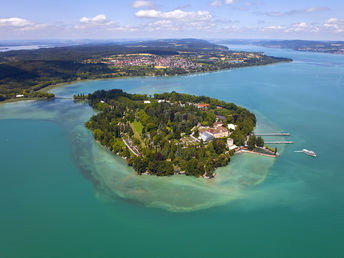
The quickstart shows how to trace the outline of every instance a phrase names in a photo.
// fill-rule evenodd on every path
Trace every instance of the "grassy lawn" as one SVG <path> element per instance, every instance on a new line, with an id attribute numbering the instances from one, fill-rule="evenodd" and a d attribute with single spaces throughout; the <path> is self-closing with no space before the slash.
<path id="1" fill-rule="evenodd" d="M 131 127 L 134 133 L 134 137 L 140 141 L 142 147 L 145 148 L 145 144 L 141 137 L 142 133 L 143 126 L 142 126 L 141 122 L 137 122 L 135 119 L 133 123 L 130 123 L 130 127 Z"/>
<path id="2" fill-rule="evenodd" d="M 142 134 L 143 125 L 135 119 L 133 123 L 133 125 L 138 134 L 141 136 Z"/>

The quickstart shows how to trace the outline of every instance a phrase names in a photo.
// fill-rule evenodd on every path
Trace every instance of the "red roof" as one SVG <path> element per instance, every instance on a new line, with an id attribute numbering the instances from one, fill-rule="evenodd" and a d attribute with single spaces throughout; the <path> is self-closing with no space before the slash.
<path id="1" fill-rule="evenodd" d="M 198 108 L 199 106 L 200 108 L 209 106 L 209 104 L 197 104 Z"/>

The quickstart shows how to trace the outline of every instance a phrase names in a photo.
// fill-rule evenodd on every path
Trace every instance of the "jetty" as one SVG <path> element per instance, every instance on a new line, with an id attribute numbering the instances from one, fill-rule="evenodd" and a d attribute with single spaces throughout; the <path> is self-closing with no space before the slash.
<path id="1" fill-rule="evenodd" d="M 292 144 L 295 142 L 291 141 L 265 141 L 266 144 Z"/>
<path id="2" fill-rule="evenodd" d="M 277 133 L 259 133 L 253 132 L 254 135 L 259 136 L 290 136 L 291 134 L 287 132 Z"/>
<path id="3" fill-rule="evenodd" d="M 260 133 L 254 132 L 252 133 L 256 136 L 289 136 L 292 135 L 288 132 L 280 132 L 264 133 Z M 271 141 L 263 141 L 267 144 L 292 144 L 295 142 L 291 141 L 284 141 L 278 140 L 274 141 L 270 140 Z"/>

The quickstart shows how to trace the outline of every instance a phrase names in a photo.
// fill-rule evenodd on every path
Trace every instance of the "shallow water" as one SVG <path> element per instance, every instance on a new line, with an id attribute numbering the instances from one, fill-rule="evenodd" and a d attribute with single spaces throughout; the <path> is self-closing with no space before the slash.
<path id="1" fill-rule="evenodd" d="M 344 125 L 344 88 L 344 56 L 296 52 L 287 50 L 262 49 L 270 54 L 294 58 L 295 62 L 170 78 L 137 78 L 81 82 L 52 90 L 57 96 L 70 97 L 76 93 L 86 93 L 101 89 L 121 88 L 125 91 L 150 94 L 172 90 L 199 95 L 206 95 L 245 106 L 257 114 L 258 120 L 257 132 L 290 131 L 293 136 L 284 138 L 295 141 L 294 145 L 278 146 L 282 156 L 276 159 L 246 154 L 235 156 L 227 167 L 218 169 L 215 180 L 206 180 L 183 176 L 164 177 L 136 176 L 121 158 L 115 157 L 101 146 L 95 143 L 91 134 L 82 124 L 95 112 L 85 104 L 76 104 L 66 98 L 47 102 L 23 102 L 0 105 L 0 151 L 2 167 L 0 175 L 0 201 L 2 205 L 1 221 L 5 221 L 0 240 L 0 248 L 7 257 L 59 257 L 78 256 L 82 257 L 135 256 L 160 256 L 167 257 L 186 256 L 251 256 L 255 255 L 281 257 L 300 256 L 323 257 L 339 256 L 344 253 L 340 241 L 344 233 L 343 216 L 343 172 L 341 147 L 344 143 L 341 131 Z M 319 155 L 316 159 L 293 151 L 304 148 L 312 149 Z M 177 242 L 178 249 L 170 242 Z M 62 243 L 68 248 L 60 248 Z M 129 247 L 134 243 L 137 248 Z"/>

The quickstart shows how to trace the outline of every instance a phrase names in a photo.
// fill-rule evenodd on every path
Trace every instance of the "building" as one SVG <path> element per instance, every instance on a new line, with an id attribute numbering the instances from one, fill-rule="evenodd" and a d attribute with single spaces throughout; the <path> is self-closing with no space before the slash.
<path id="1" fill-rule="evenodd" d="M 18 94 L 17 93 L 16 98 L 21 98 L 25 96 L 22 94 Z"/>
<path id="2" fill-rule="evenodd" d="M 213 125 L 214 128 L 222 127 L 223 125 L 224 124 L 220 122 L 217 122 L 213 123 Z"/>
<path id="3" fill-rule="evenodd" d="M 144 100 L 144 104 L 150 104 L 151 102 L 152 101 L 146 100 Z"/>
<path id="4" fill-rule="evenodd" d="M 229 136 L 229 132 L 225 127 L 221 126 L 220 126 L 216 128 L 211 128 L 207 129 L 207 132 L 211 134 L 216 138 L 220 138 L 227 137 Z"/>
<path id="5" fill-rule="evenodd" d="M 237 125 L 232 124 L 228 124 L 228 129 L 231 130 L 235 130 L 237 126 Z"/>
<path id="6" fill-rule="evenodd" d="M 200 139 L 204 141 L 205 142 L 212 141 L 214 138 L 214 136 L 208 132 L 206 131 L 204 132 L 200 135 Z"/>
<path id="7" fill-rule="evenodd" d="M 207 104 L 195 104 L 196 107 L 200 109 L 205 109 L 203 110 L 209 109 L 207 108 L 211 105 Z"/>
<path id="8" fill-rule="evenodd" d="M 160 99 L 159 98 L 158 103 L 162 103 L 166 102 L 165 99 Z"/>
<path id="9" fill-rule="evenodd" d="M 227 141 L 227 147 L 230 147 L 234 145 L 234 142 L 232 138 L 228 138 Z"/>
<path id="10" fill-rule="evenodd" d="M 227 148 L 230 150 L 236 149 L 237 147 L 238 146 L 234 145 L 234 142 L 232 138 L 228 138 L 227 141 Z"/>

